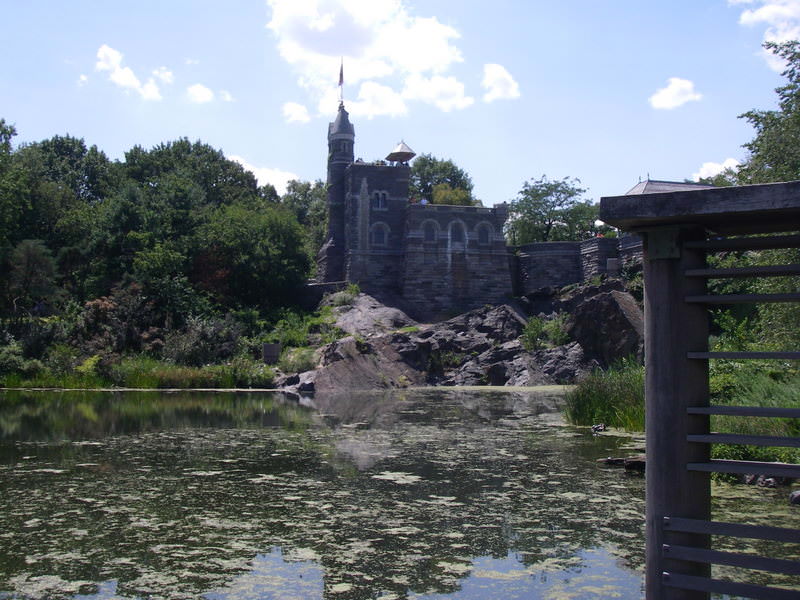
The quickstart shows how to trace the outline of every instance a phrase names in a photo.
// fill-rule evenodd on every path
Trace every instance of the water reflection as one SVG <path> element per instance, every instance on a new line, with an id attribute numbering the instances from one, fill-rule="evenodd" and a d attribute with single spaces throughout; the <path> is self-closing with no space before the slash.
<path id="1" fill-rule="evenodd" d="M 316 410 L 272 394 L 94 394 L 60 395 L 4 394 L 0 417 L 0 598 L 205 598 L 212 600 L 255 598 L 577 598 L 605 596 L 641 597 L 643 479 L 597 468 L 593 458 L 615 453 L 628 438 L 594 437 L 561 425 L 556 412 L 560 401 L 558 392 L 488 394 L 462 391 L 419 391 L 316 399 Z"/>

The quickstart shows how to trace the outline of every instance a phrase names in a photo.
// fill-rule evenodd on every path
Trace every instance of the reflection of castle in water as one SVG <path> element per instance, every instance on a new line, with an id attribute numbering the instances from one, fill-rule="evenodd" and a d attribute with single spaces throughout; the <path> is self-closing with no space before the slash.
<path id="1" fill-rule="evenodd" d="M 328 239 L 318 255 L 318 283 L 357 282 L 363 291 L 381 297 L 402 298 L 417 317 L 425 318 L 458 309 L 467 309 L 501 302 L 511 295 L 525 295 L 547 287 L 558 287 L 589 280 L 597 275 L 618 272 L 622 266 L 641 261 L 641 241 L 639 237 L 598 238 L 577 242 L 555 242 L 535 243 L 513 248 L 506 246 L 503 228 L 509 212 L 505 203 L 490 208 L 424 204 L 409 197 L 410 160 L 415 153 L 402 142 L 385 160 L 369 163 L 354 159 L 355 131 L 342 102 L 328 130 Z M 698 184 L 647 180 L 627 192 L 633 194 L 706 188 Z"/>

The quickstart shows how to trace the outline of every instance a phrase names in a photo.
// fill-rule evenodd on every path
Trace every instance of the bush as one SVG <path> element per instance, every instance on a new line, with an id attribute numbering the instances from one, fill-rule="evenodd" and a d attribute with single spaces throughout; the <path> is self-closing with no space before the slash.
<path id="1" fill-rule="evenodd" d="M 541 318 L 535 317 L 531 317 L 526 324 L 520 339 L 523 346 L 527 351 L 531 352 L 537 350 L 540 346 L 540 340 L 543 334 L 544 328 L 544 322 Z"/>
<path id="2" fill-rule="evenodd" d="M 324 306 L 318 313 L 302 315 L 292 311 L 284 311 L 281 318 L 276 324 L 273 330 L 264 341 L 276 343 L 281 343 L 284 348 L 293 347 L 317 346 L 330 343 L 341 337 L 343 333 L 334 324 L 334 317 L 330 306 Z"/>
<path id="3" fill-rule="evenodd" d="M 566 329 L 567 313 L 558 313 L 550 319 L 545 321 L 542 328 L 545 336 L 553 346 L 559 346 L 569 342 L 569 336 Z"/>
<path id="4" fill-rule="evenodd" d="M 23 355 L 22 348 L 20 344 L 12 339 L 7 343 L 0 347 L 0 376 L 17 373 L 21 370 L 25 361 Z"/>
<path id="5" fill-rule="evenodd" d="M 196 317 L 190 317 L 184 330 L 167 334 L 162 355 L 167 359 L 179 364 L 189 366 L 201 366 L 205 364 L 213 363 L 230 358 L 235 354 L 242 329 L 241 325 L 236 322 L 230 314 L 223 319 L 208 319 Z"/>
<path id="6" fill-rule="evenodd" d="M 313 370 L 316 366 L 316 361 L 315 350 L 312 348 L 292 348 L 284 351 L 279 361 L 278 366 L 280 370 L 286 373 L 298 373 Z"/>
<path id="7" fill-rule="evenodd" d="M 568 421 L 577 425 L 589 425 L 603 423 L 610 426 L 623 428 L 630 431 L 643 431 L 645 423 L 644 368 L 632 357 L 614 364 L 608 371 L 597 370 L 577 385 L 575 389 L 566 395 L 566 416 Z"/>
<path id="8" fill-rule="evenodd" d="M 559 313 L 548 319 L 543 319 L 539 317 L 531 317 L 526 324 L 520 339 L 523 346 L 527 351 L 531 352 L 540 349 L 545 341 L 552 346 L 557 346 L 565 344 L 569 341 L 569 336 L 566 329 L 567 313 Z"/>

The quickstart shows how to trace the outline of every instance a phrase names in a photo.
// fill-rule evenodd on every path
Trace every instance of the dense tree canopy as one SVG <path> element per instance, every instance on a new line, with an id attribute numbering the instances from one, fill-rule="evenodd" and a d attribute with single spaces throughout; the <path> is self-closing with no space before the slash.
<path id="1" fill-rule="evenodd" d="M 598 217 L 599 207 L 588 200 L 580 199 L 585 190 L 579 186 L 580 180 L 567 177 L 560 180 L 550 180 L 545 175 L 538 179 L 525 182 L 517 197 L 511 202 L 507 227 L 507 236 L 512 246 L 536 242 L 575 240 L 584 240 L 609 231 L 610 228 L 596 223 Z"/>
<path id="2" fill-rule="evenodd" d="M 411 169 L 410 186 L 409 194 L 412 201 L 424 200 L 433 203 L 452 204 L 471 205 L 480 204 L 472 195 L 473 184 L 469 175 L 450 160 L 439 159 L 429 154 L 422 154 L 414 159 Z M 438 186 L 438 194 L 434 193 Z"/>
<path id="3" fill-rule="evenodd" d="M 304 281 L 309 271 L 309 252 L 324 232 L 324 185 L 292 182 L 283 203 L 271 185 L 259 187 L 254 175 L 207 144 L 181 139 L 159 145 L 149 150 L 136 146 L 126 153 L 123 161 L 111 161 L 94 146 L 88 148 L 82 139 L 65 135 L 13 148 L 14 127 L 0 119 L 0 277 L 0 315 L 29 310 L 38 302 L 55 300 L 84 302 L 134 288 L 163 321 L 174 324 L 183 321 L 189 314 L 255 307 L 266 311 L 292 302 L 294 289 Z"/>

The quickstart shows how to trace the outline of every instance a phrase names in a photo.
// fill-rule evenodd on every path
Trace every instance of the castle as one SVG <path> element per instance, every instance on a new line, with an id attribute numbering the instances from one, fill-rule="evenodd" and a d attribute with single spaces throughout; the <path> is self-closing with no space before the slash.
<path id="1" fill-rule="evenodd" d="M 415 154 L 402 143 L 385 160 L 369 163 L 354 160 L 355 131 L 342 101 L 335 119 L 328 129 L 327 198 L 328 221 L 327 238 L 317 257 L 317 282 L 321 284 L 357 283 L 361 290 L 378 297 L 400 300 L 414 317 L 424 319 L 505 301 L 508 297 L 531 294 L 543 288 L 563 286 L 619 270 L 620 266 L 638 261 L 641 255 L 641 240 L 636 236 L 621 238 L 597 238 L 579 242 L 546 242 L 508 248 L 504 236 L 504 225 L 508 215 L 507 204 L 498 204 L 492 208 L 426 204 L 409 200 L 410 160 Z M 640 184 L 630 193 L 642 193 Z"/>

